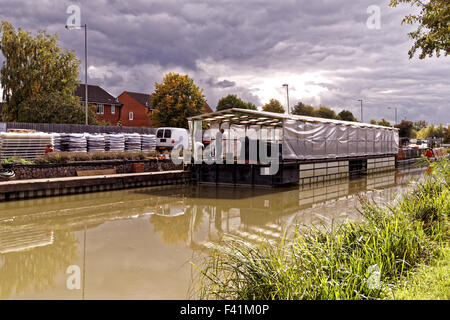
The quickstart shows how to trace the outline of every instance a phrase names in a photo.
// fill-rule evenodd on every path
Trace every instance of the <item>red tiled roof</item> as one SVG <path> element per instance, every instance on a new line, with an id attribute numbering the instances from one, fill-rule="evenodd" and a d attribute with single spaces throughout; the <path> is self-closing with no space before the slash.
<path id="1" fill-rule="evenodd" d="M 136 100 L 141 104 L 146 107 L 150 108 L 150 94 L 139 93 L 135 92 L 133 92 L 125 91 L 121 94 L 126 93 Z"/>
<path id="2" fill-rule="evenodd" d="M 91 103 L 107 104 L 112 105 L 116 105 L 120 106 L 122 104 L 118 100 L 102 88 L 96 85 L 88 85 L 88 102 Z M 81 101 L 85 101 L 85 84 L 81 84 L 75 89 L 74 95 L 80 97 Z"/>
<path id="3" fill-rule="evenodd" d="M 207 103 L 205 101 L 204 109 L 205 113 L 212 113 L 213 111 Z"/>

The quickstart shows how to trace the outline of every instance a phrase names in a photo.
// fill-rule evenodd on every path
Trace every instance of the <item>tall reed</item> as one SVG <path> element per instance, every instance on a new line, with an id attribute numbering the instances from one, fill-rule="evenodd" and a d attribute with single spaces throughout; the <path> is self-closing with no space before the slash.
<path id="1" fill-rule="evenodd" d="M 450 201 L 449 190 L 450 167 L 447 159 L 433 165 L 433 172 L 422 181 L 418 183 L 396 203 L 386 206 L 381 206 L 362 198 L 362 208 L 363 222 L 348 222 L 339 226 L 319 228 L 313 227 L 298 227 L 293 238 L 289 240 L 283 239 L 276 245 L 263 241 L 257 246 L 235 238 L 224 239 L 223 249 L 215 251 L 211 257 L 198 269 L 200 273 L 196 294 L 202 299 L 241 299 L 245 300 L 292 299 L 376 299 L 381 297 L 383 292 L 403 281 L 415 266 L 430 262 L 437 254 L 442 246 L 448 243 L 448 221 Z"/>

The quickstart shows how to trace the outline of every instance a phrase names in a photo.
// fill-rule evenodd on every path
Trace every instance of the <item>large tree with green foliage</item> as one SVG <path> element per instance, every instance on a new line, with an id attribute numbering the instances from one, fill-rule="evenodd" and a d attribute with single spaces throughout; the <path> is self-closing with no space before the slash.
<path id="1" fill-rule="evenodd" d="M 381 120 L 377 122 L 378 125 L 388 127 L 392 127 L 392 124 L 384 118 L 381 119 Z"/>
<path id="2" fill-rule="evenodd" d="M 310 105 L 305 104 L 300 101 L 294 106 L 292 113 L 292 114 L 297 115 L 304 116 L 308 116 L 313 117 L 314 115 L 314 107 Z"/>
<path id="3" fill-rule="evenodd" d="M 0 43 L 0 48 L 5 58 L 1 70 L 1 84 L 3 88 L 3 100 L 7 103 L 3 109 L 3 116 L 5 120 L 22 122 L 26 121 L 58 123 L 84 123 L 85 119 L 84 112 L 79 100 L 73 94 L 78 83 L 78 70 L 80 63 L 73 52 L 61 49 L 57 43 L 57 35 L 49 35 L 44 31 L 39 31 L 35 37 L 30 33 L 20 28 L 16 31 L 14 27 L 8 22 L 2 21 L 0 27 L 1 38 Z"/>
<path id="4" fill-rule="evenodd" d="M 432 138 L 444 138 L 447 130 L 448 129 L 441 124 L 438 126 L 430 125 L 430 126 L 423 128 L 419 131 L 417 133 L 417 138 L 421 139 Z"/>
<path id="5" fill-rule="evenodd" d="M 347 110 L 343 110 L 337 115 L 337 119 L 339 120 L 348 121 L 357 122 L 357 119 L 354 117 L 353 113 Z"/>
<path id="6" fill-rule="evenodd" d="M 332 119 L 336 119 L 337 117 L 336 113 L 330 108 L 322 105 L 322 106 L 318 107 L 320 108 L 316 110 L 315 109 L 314 116 L 322 118 Z"/>
<path id="7" fill-rule="evenodd" d="M 419 131 L 424 128 L 428 127 L 428 125 L 427 121 L 423 120 L 418 120 L 420 121 L 417 121 L 413 123 L 415 131 Z"/>
<path id="8" fill-rule="evenodd" d="M 230 94 L 225 97 L 221 98 L 218 102 L 216 110 L 219 111 L 234 108 L 257 110 L 256 106 L 250 102 L 245 102 L 241 99 L 235 95 Z"/>
<path id="9" fill-rule="evenodd" d="M 271 99 L 269 103 L 265 104 L 262 109 L 263 111 L 277 113 L 285 113 L 285 111 L 283 107 L 279 101 L 275 99 Z"/>
<path id="10" fill-rule="evenodd" d="M 384 126 L 388 127 L 392 127 L 392 124 L 384 118 L 383 118 L 379 121 L 374 120 L 376 119 L 370 119 L 370 124 Z M 410 129 L 414 131 L 414 127 L 410 127 L 412 128 Z"/>
<path id="11" fill-rule="evenodd" d="M 56 92 L 37 94 L 18 105 L 18 118 L 20 122 L 41 123 L 54 123 L 77 124 L 81 124 L 85 122 L 85 107 L 80 105 L 79 97 L 73 96 L 72 95 L 66 96 L 60 94 Z M 88 122 L 90 124 L 99 124 L 106 125 L 106 123 L 99 123 L 96 117 L 96 105 L 89 105 Z"/>
<path id="12" fill-rule="evenodd" d="M 438 58 L 443 50 L 446 56 L 450 53 L 450 4 L 449 0 L 390 0 L 390 6 L 395 7 L 402 3 L 407 3 L 414 7 L 419 7 L 420 11 L 418 14 L 411 14 L 407 16 L 402 20 L 402 24 L 418 24 L 418 28 L 407 35 L 416 42 L 408 52 L 411 59 L 419 48 L 421 51 L 418 58 L 423 59 L 427 56 L 432 57 L 434 53 Z"/>
<path id="13" fill-rule="evenodd" d="M 413 123 L 413 122 L 405 120 L 402 120 L 400 124 L 395 125 L 395 127 L 399 129 L 399 136 L 402 137 L 415 138 L 417 134 L 418 133 L 414 130 Z"/>
<path id="14" fill-rule="evenodd" d="M 450 125 L 448 125 L 445 131 L 443 139 L 443 142 L 447 144 L 450 143 Z"/>
<path id="15" fill-rule="evenodd" d="M 151 104 L 154 109 L 151 117 L 157 127 L 165 126 L 187 128 L 188 126 L 187 118 L 204 113 L 205 100 L 202 89 L 195 85 L 194 80 L 186 75 L 182 75 L 175 73 L 167 73 L 164 77 L 161 83 L 155 83 L 155 90 L 150 96 Z"/>

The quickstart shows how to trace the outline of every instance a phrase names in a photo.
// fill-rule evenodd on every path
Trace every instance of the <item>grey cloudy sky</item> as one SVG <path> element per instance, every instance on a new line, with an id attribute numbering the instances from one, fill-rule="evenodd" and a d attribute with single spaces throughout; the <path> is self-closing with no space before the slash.
<path id="1" fill-rule="evenodd" d="M 413 10 L 408 6 L 389 8 L 389 0 L 314 0 L 244 0 L 131 0 L 127 1 L 109 0 L 84 1 L 48 0 L 0 0 L 0 19 L 10 21 L 15 26 L 34 32 L 40 29 L 59 34 L 61 47 L 75 50 L 78 57 L 84 62 L 84 33 L 80 30 L 67 31 L 64 27 L 69 16 L 66 12 L 69 5 L 78 5 L 81 10 L 81 24 L 88 24 L 89 62 L 90 84 L 98 84 L 117 97 L 124 90 L 148 93 L 153 91 L 155 81 L 160 81 L 166 72 L 188 73 L 202 89 L 209 104 L 214 108 L 220 98 L 228 94 L 235 94 L 260 106 L 274 97 L 286 105 L 286 94 L 282 84 L 289 83 L 291 107 L 300 100 L 317 106 L 323 104 L 331 107 L 337 112 L 347 108 L 360 118 L 359 98 L 364 100 L 364 120 L 383 117 L 394 121 L 394 111 L 387 107 L 398 107 L 398 119 L 419 120 L 445 124 L 450 122 L 450 57 L 410 60 L 407 53 L 413 42 L 406 36 L 414 27 L 401 25 L 401 18 Z M 381 9 L 380 29 L 369 29 L 366 23 L 373 13 L 366 10 L 373 4 Z M 80 69 L 81 80 L 85 77 Z"/>

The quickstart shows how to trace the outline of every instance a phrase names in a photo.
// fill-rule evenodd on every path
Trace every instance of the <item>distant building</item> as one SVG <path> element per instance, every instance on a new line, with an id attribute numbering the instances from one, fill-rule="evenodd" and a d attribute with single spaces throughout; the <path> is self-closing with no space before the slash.
<path id="1" fill-rule="evenodd" d="M 96 85 L 88 85 L 88 103 L 91 104 L 96 105 L 96 115 L 98 121 L 104 121 L 109 123 L 114 126 L 118 125 L 121 115 L 122 103 L 102 88 Z M 74 94 L 79 97 L 80 97 L 83 107 L 85 102 L 85 86 L 86 85 L 82 84 L 77 87 Z"/>
<path id="2" fill-rule="evenodd" d="M 151 119 L 151 115 L 154 109 L 151 107 L 150 98 L 149 94 L 125 91 L 116 98 L 124 105 L 121 109 L 121 122 L 123 126 L 146 127 L 153 127 L 153 122 Z M 213 111 L 206 102 L 204 108 L 204 112 L 207 113 L 213 112 Z"/>

